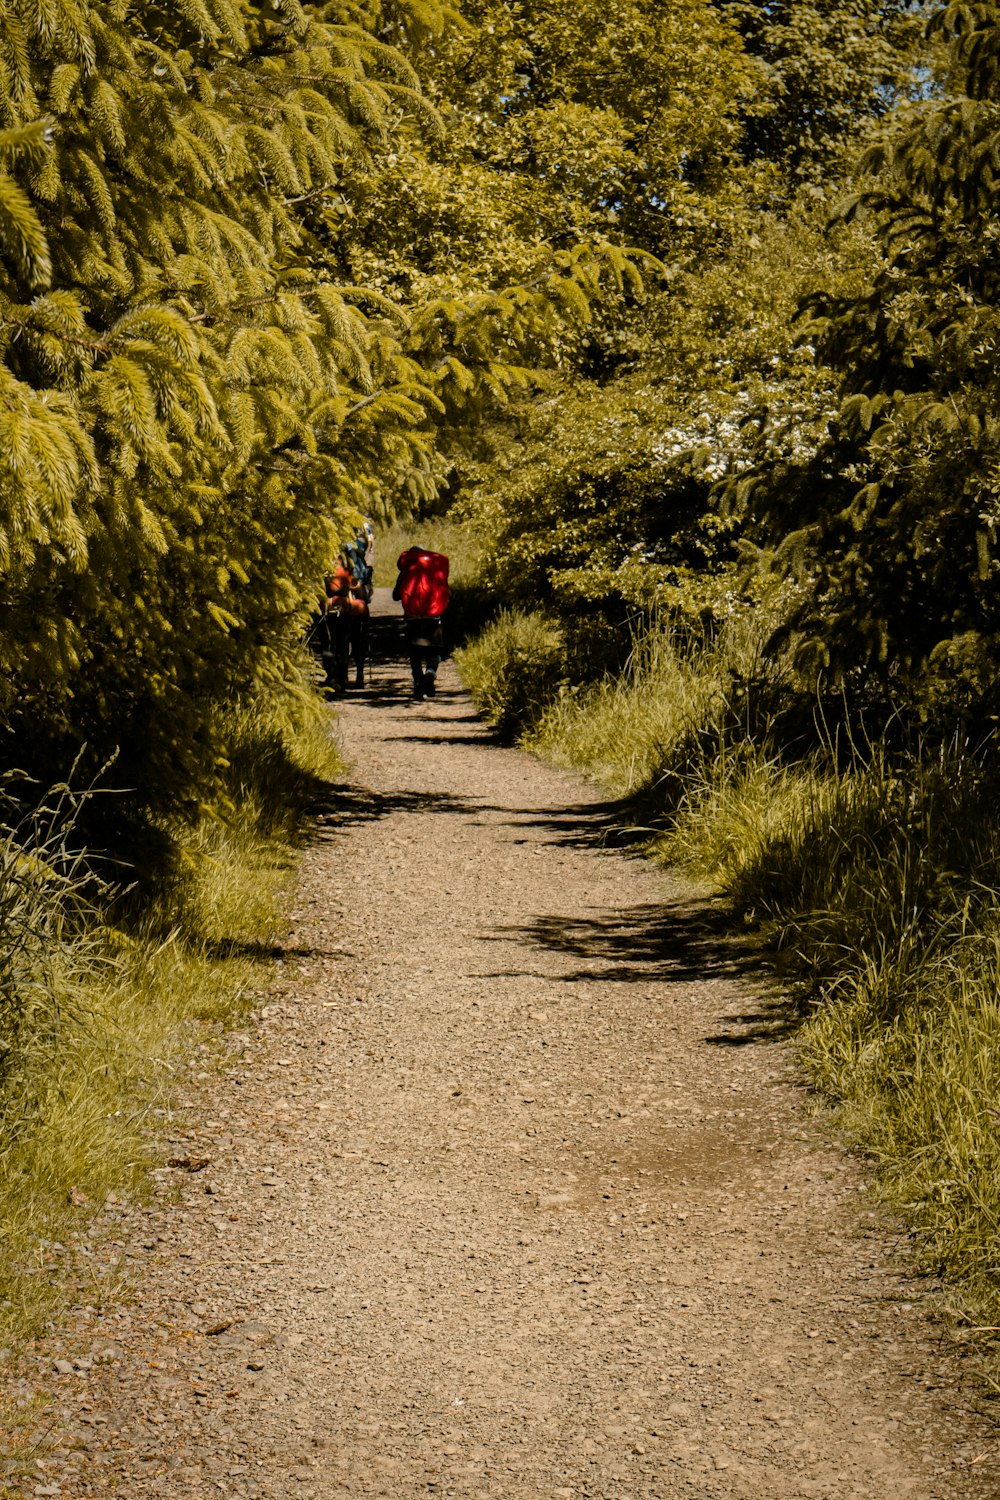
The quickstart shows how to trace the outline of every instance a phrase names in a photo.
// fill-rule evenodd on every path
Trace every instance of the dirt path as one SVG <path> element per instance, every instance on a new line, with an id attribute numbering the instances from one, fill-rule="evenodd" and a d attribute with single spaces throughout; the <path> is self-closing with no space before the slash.
<path id="1" fill-rule="evenodd" d="M 62 1350 L 80 1366 L 52 1378 L 68 1434 L 32 1493 L 182 1499 L 215 1495 L 396 1500 L 429 1495 L 496 1500 L 797 1500 L 801 1497 L 938 1500 L 994 1494 L 993 1444 L 965 1420 L 951 1351 L 892 1267 L 851 1164 L 809 1126 L 790 1061 L 737 949 L 716 932 L 712 914 L 652 867 L 601 845 L 601 806 L 577 781 L 489 743 L 448 666 L 436 701 L 409 705 L 402 670 L 381 667 L 375 692 L 343 709 L 344 741 L 359 778 L 308 851 L 281 984 L 244 1056 L 212 1092 L 211 1115 L 171 1148 L 212 1160 L 202 1172 L 163 1171 L 185 1187 L 139 1221 L 122 1220 L 119 1254 L 141 1267 L 141 1303 L 91 1315 Z"/>

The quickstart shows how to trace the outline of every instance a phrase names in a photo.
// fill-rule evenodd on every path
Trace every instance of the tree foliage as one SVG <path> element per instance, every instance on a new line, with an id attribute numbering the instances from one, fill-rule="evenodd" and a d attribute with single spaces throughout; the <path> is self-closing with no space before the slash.
<path id="1" fill-rule="evenodd" d="M 115 781 L 136 790 L 132 805 L 153 816 L 216 798 L 227 751 L 222 725 L 226 701 L 283 681 L 331 551 L 358 509 L 434 494 L 441 473 L 435 425 L 485 390 L 496 401 L 521 379 L 521 360 L 547 352 L 564 324 L 588 320 L 592 302 L 632 270 L 614 247 L 565 243 L 528 285 L 491 278 L 458 298 L 365 276 L 360 254 L 342 254 L 336 228 L 394 152 L 425 152 L 444 127 L 403 50 L 378 33 L 432 43 L 449 23 L 448 10 L 428 1 L 387 6 L 257 4 L 247 0 L 171 0 L 135 9 L 122 1 L 18 0 L 0 13 L 0 596 L 0 704 L 8 760 L 28 760 L 43 774 L 59 776 L 82 749 L 94 768 L 116 756 Z"/>
<path id="2" fill-rule="evenodd" d="M 468 0 L 459 8 L 440 0 L 166 0 L 136 8 L 121 0 L 13 0 L 0 13 L 0 711 L 5 759 L 58 777 L 79 754 L 137 792 L 126 809 L 149 819 L 219 801 L 227 702 L 291 680 L 294 652 L 332 548 L 359 511 L 426 507 L 465 488 L 466 511 L 493 530 L 495 564 L 513 547 L 531 589 L 555 591 L 567 610 L 611 600 L 620 610 L 662 588 L 698 590 L 727 554 L 732 525 L 709 515 L 707 497 L 735 423 L 756 393 L 791 409 L 825 401 L 828 380 L 791 346 L 784 319 L 809 267 L 831 296 L 826 349 L 844 370 L 862 370 L 866 300 L 857 293 L 866 232 L 844 228 L 833 250 L 821 248 L 815 225 L 831 190 L 821 173 L 903 90 L 914 7 L 814 0 L 807 25 L 799 8 L 688 0 L 668 8 L 648 0 Z M 911 281 L 919 259 L 917 220 L 887 206 L 897 239 L 905 223 Z M 901 144 L 890 166 L 898 189 L 926 167 Z M 864 437 L 865 458 L 889 450 L 881 421 Z M 956 238 L 948 292 L 956 308 L 964 289 Z M 948 21 L 958 37 L 986 35 L 979 22 Z M 890 247 L 882 277 L 900 277 L 904 263 Z M 906 377 L 919 390 L 920 353 Z"/>
<path id="3" fill-rule="evenodd" d="M 753 76 L 737 34 L 708 0 L 691 0 L 668 10 L 644 0 L 567 7 L 552 0 L 467 0 L 461 25 L 446 29 L 427 46 L 387 28 L 417 62 L 445 131 L 431 146 L 411 135 L 350 186 L 350 212 L 324 225 L 348 275 L 395 298 L 428 306 L 462 365 L 483 371 L 483 379 L 459 404 L 456 437 L 461 447 L 471 439 L 470 394 L 479 416 L 496 415 L 498 397 L 534 389 L 532 373 L 540 368 L 576 369 L 581 357 L 598 365 L 617 365 L 629 343 L 628 316 L 660 273 L 656 261 L 694 258 L 701 246 L 725 233 L 717 214 L 720 198 L 705 212 L 707 180 L 723 183 L 736 146 L 735 112 Z M 554 293 L 543 309 L 524 290 L 546 286 Z M 507 338 L 512 312 L 520 319 L 516 359 Z M 499 363 L 520 367 L 519 379 L 503 385 Z M 587 277 L 603 273 L 605 291 L 596 299 Z M 498 289 L 519 288 L 511 297 L 496 299 Z"/>
<path id="4" fill-rule="evenodd" d="M 519 0 L 515 5 L 476 0 L 467 8 L 472 31 L 455 34 L 446 70 L 434 78 L 437 94 L 458 126 L 454 139 L 489 175 L 496 191 L 538 239 L 597 232 L 614 233 L 659 255 L 673 248 L 679 232 L 699 220 L 698 199 L 707 182 L 720 183 L 731 165 L 738 143 L 740 102 L 753 91 L 754 73 L 730 20 L 708 0 L 682 0 L 667 8 L 646 0 L 584 0 L 571 7 L 554 0 Z M 464 88 L 453 86 L 455 77 L 467 80 Z"/>
<path id="5" fill-rule="evenodd" d="M 831 409 L 835 375 L 816 368 L 811 349 L 798 345 L 791 325 L 797 303 L 809 293 L 858 294 L 873 263 L 873 246 L 866 225 L 856 223 L 825 235 L 825 221 L 844 180 L 833 172 L 851 141 L 856 147 L 912 75 L 915 16 L 907 6 L 860 4 L 817 6 L 810 25 L 791 7 L 712 6 L 717 68 L 708 82 L 708 58 L 672 35 L 659 55 L 661 99 L 683 100 L 686 80 L 698 77 L 708 107 L 690 125 L 677 107 L 668 132 L 677 152 L 652 216 L 640 171 L 615 211 L 632 226 L 645 225 L 663 268 L 633 309 L 617 309 L 612 323 L 587 328 L 584 366 L 543 391 L 513 429 L 498 433 L 496 459 L 479 464 L 469 478 L 477 490 L 466 506 L 488 534 L 487 577 L 517 587 L 528 604 L 556 596 L 565 608 L 602 603 L 617 616 L 651 601 L 698 616 L 714 600 L 723 608 L 733 589 L 737 520 L 713 507 L 713 490 L 730 457 L 741 450 L 740 424 L 760 404 L 818 435 Z M 631 33 L 620 8 L 604 11 L 604 47 Z M 647 140 L 640 113 L 650 94 L 637 87 L 631 116 L 637 141 Z M 688 44 L 704 18 L 691 7 L 682 20 Z M 617 115 L 623 84 L 617 76 L 606 103 Z M 579 55 L 585 70 L 602 49 L 592 41 Z M 591 109 L 606 105 L 599 88 L 590 97 Z M 571 98 L 575 79 L 570 68 L 563 83 Z M 585 24 L 601 25 L 596 12 L 584 11 Z"/>
<path id="6" fill-rule="evenodd" d="M 915 106 L 867 162 L 874 179 L 842 209 L 845 216 L 867 212 L 876 228 L 882 258 L 872 282 L 856 296 L 814 301 L 808 333 L 840 383 L 838 411 L 820 442 L 780 441 L 780 435 L 765 428 L 757 470 L 742 482 L 742 493 L 776 542 L 778 560 L 806 589 L 797 621 L 804 659 L 840 675 L 857 663 L 877 667 L 918 691 L 921 678 L 932 695 L 948 682 L 976 695 L 992 682 L 1000 634 L 1000 528 L 997 363 L 998 315 L 996 167 L 1000 46 L 1000 8 L 951 4 L 934 17 L 933 28 L 947 40 L 953 93 Z"/>
<path id="7" fill-rule="evenodd" d="M 760 64 L 760 85 L 744 114 L 743 154 L 778 165 L 785 178 L 821 181 L 844 167 L 846 159 L 856 152 L 859 134 L 886 115 L 896 103 L 920 86 L 913 67 L 923 56 L 922 40 L 928 5 L 918 0 L 779 0 L 763 5 L 737 0 L 722 0 L 722 9 L 736 25 L 749 54 Z"/>

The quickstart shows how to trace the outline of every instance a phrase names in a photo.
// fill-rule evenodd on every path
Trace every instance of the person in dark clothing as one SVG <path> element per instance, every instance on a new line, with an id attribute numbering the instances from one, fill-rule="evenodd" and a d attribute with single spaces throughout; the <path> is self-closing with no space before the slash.
<path id="1" fill-rule="evenodd" d="M 350 655 L 353 660 L 355 671 L 354 686 L 359 689 L 365 685 L 365 666 L 368 654 L 370 630 L 370 602 L 373 594 L 374 546 L 374 530 L 371 522 L 366 520 L 363 526 L 357 530 L 354 540 L 344 546 L 343 559 L 352 576 L 351 593 L 352 602 L 349 631 Z M 358 608 L 357 600 L 362 602 L 364 608 Z"/>
<path id="2" fill-rule="evenodd" d="M 341 558 L 327 579 L 324 606 L 325 647 L 322 656 L 326 676 L 325 687 L 335 697 L 345 696 L 348 686 L 349 662 L 352 654 L 355 662 L 355 686 L 363 686 L 369 610 L 367 602 L 350 566 Z"/>
<path id="3" fill-rule="evenodd" d="M 437 673 L 443 653 L 442 617 L 449 603 L 448 575 L 449 563 L 446 556 L 415 546 L 400 555 L 397 562 L 398 576 L 392 597 L 403 605 L 404 625 L 413 681 L 413 695 L 416 702 L 435 695 Z"/>

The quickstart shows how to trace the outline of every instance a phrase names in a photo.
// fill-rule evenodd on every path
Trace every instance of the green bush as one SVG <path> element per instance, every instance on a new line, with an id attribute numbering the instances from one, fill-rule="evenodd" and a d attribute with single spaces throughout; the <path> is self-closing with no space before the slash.
<path id="1" fill-rule="evenodd" d="M 544 613 L 505 610 L 469 645 L 454 654 L 461 676 L 486 721 L 505 738 L 515 739 L 534 723 L 567 680 L 565 636 L 560 625 Z"/>

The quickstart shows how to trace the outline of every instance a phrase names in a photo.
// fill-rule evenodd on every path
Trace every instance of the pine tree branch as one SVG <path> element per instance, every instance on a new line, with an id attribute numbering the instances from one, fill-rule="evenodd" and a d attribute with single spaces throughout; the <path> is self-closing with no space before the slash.
<path id="1" fill-rule="evenodd" d="M 87 339 L 79 335 L 71 334 L 52 328 L 40 328 L 23 319 L 13 319 L 0 316 L 0 327 L 13 329 L 15 338 L 22 332 L 53 338 L 69 346 L 97 353 L 110 352 L 128 347 L 127 341 L 119 339 Z"/>
<path id="2" fill-rule="evenodd" d="M 361 286 L 338 286 L 330 282 L 324 282 L 308 288 L 294 289 L 276 289 L 272 292 L 262 296 L 231 304 L 227 307 L 215 310 L 208 309 L 189 315 L 188 321 L 193 324 L 210 323 L 214 324 L 237 318 L 258 308 L 272 306 L 281 298 L 295 298 L 304 302 L 318 297 L 325 291 L 332 291 L 347 301 L 353 299 L 386 300 L 368 288 Z M 177 288 L 173 291 L 179 295 L 183 289 Z M 403 319 L 403 312 L 401 308 L 398 315 Z"/>
<path id="3" fill-rule="evenodd" d="M 272 306 L 282 297 L 291 297 L 301 300 L 307 300 L 317 297 L 326 286 L 339 293 L 340 289 L 329 283 L 325 283 L 320 286 L 298 290 L 278 290 L 263 296 L 232 304 L 226 308 L 213 311 L 209 309 L 190 315 L 188 321 L 193 324 L 222 322 L 228 318 L 232 319 L 260 307 Z"/>

